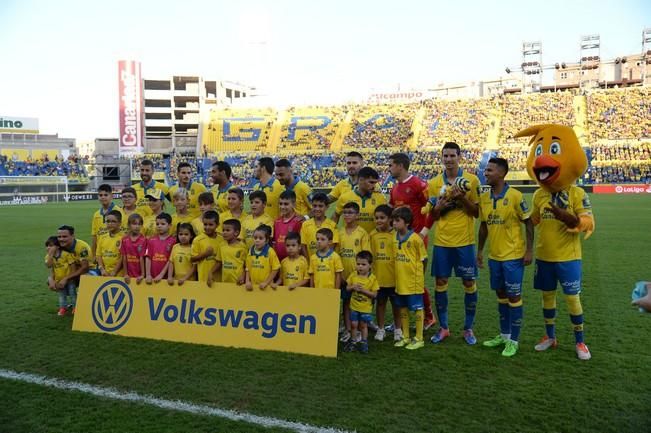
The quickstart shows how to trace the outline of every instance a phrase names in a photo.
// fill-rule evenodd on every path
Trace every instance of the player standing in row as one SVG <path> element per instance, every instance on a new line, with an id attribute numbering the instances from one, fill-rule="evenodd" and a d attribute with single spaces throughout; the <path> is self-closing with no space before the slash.
<path id="1" fill-rule="evenodd" d="M 363 157 L 359 152 L 351 151 L 345 156 L 345 162 L 348 175 L 348 179 L 343 179 L 334 186 L 328 195 L 329 204 L 338 200 L 342 194 L 353 189 L 358 184 L 358 175 L 359 171 L 364 165 Z"/>
<path id="2" fill-rule="evenodd" d="M 277 179 L 284 187 L 285 191 L 292 191 L 296 194 L 295 206 L 295 210 L 298 215 L 305 216 L 309 216 L 311 209 L 311 201 L 312 191 L 311 187 L 298 177 L 294 175 L 290 161 L 286 159 L 279 159 L 275 164 L 275 174 Z"/>
<path id="3" fill-rule="evenodd" d="M 482 192 L 480 203 L 480 226 L 478 240 L 477 263 L 480 268 L 484 268 L 483 251 L 487 239 L 489 243 L 489 253 L 490 287 L 497 293 L 500 330 L 500 334 L 494 338 L 483 343 L 486 347 L 505 347 L 501 354 L 509 358 L 517 353 L 520 330 L 522 324 L 523 310 L 521 293 L 525 266 L 531 264 L 533 253 L 533 227 L 528 206 L 525 199 L 519 191 L 505 183 L 505 177 L 508 172 L 508 162 L 502 158 L 491 158 L 484 172 L 487 184 L 491 186 L 490 191 Z M 526 229 L 526 248 L 522 233 L 522 223 Z"/>
<path id="4" fill-rule="evenodd" d="M 228 209 L 228 191 L 234 186 L 231 180 L 232 170 L 230 164 L 224 161 L 217 161 L 212 164 L 210 175 L 214 184 L 211 189 L 217 209 L 220 214 Z"/>
<path id="5" fill-rule="evenodd" d="M 152 161 L 148 159 L 144 159 L 140 163 L 139 169 L 141 181 L 133 185 L 132 186 L 136 192 L 137 200 L 137 212 L 144 218 L 153 214 L 148 204 L 147 194 L 155 190 L 162 191 L 163 195 L 169 197 L 168 195 L 169 189 L 165 183 L 158 182 L 153 179 L 154 173 L 154 165 Z"/>
<path id="6" fill-rule="evenodd" d="M 379 180 L 379 175 L 376 170 L 370 167 L 364 167 L 358 171 L 358 183 L 353 189 L 342 194 L 337 201 L 335 212 L 332 217 L 333 221 L 338 222 L 345 205 L 349 203 L 356 203 L 359 207 L 359 212 L 358 223 L 368 234 L 375 229 L 375 220 L 374 215 L 376 207 L 386 203 L 386 199 L 382 193 L 376 191 L 376 187 Z"/>
<path id="7" fill-rule="evenodd" d="M 198 200 L 198 196 L 202 193 L 207 191 L 206 187 L 202 184 L 192 180 L 193 174 L 192 166 L 187 162 L 178 163 L 177 172 L 178 183 L 169 188 L 168 192 L 168 196 L 174 198 L 177 191 L 182 188 L 186 189 L 187 191 L 188 202 L 187 209 L 191 217 L 188 221 L 182 221 L 185 222 L 189 222 L 200 215 Z M 177 229 L 173 226 L 173 232 Z"/>
<path id="8" fill-rule="evenodd" d="M 279 216 L 279 196 L 285 190 L 278 180 L 273 176 L 274 172 L 274 162 L 272 158 L 268 157 L 263 157 L 258 160 L 254 172 L 254 176 L 257 180 L 253 187 L 253 191 L 261 191 L 265 193 L 266 197 L 266 211 L 263 213 L 267 213 L 271 219 L 271 223 L 273 226 L 273 221 Z"/>
<path id="9" fill-rule="evenodd" d="M 435 301 L 440 327 L 436 334 L 431 339 L 432 343 L 439 344 L 450 335 L 448 321 L 448 280 L 454 268 L 456 276 L 461 278 L 465 293 L 464 301 L 465 307 L 465 316 L 463 337 L 467 344 L 472 345 L 476 344 L 473 328 L 478 296 L 476 283 L 477 273 L 475 250 L 475 219 L 479 214 L 479 190 L 480 184 L 477 176 L 460 169 L 461 151 L 459 145 L 453 142 L 446 142 L 442 149 L 442 156 L 444 171 L 429 182 L 428 189 L 429 202 L 433 205 L 432 216 L 436 224 L 435 230 L 432 275 L 436 278 Z"/>
<path id="10" fill-rule="evenodd" d="M 422 237 L 426 249 L 428 245 L 428 234 L 433 222 L 431 214 L 423 215 L 421 212 L 421 208 L 426 205 L 428 184 L 423 180 L 409 173 L 410 161 L 409 157 L 404 153 L 397 153 L 389 156 L 390 164 L 389 169 L 391 176 L 395 179 L 395 183 L 390 192 L 390 198 L 389 203 L 394 208 L 407 207 L 411 210 L 413 218 L 411 226 L 413 231 Z M 424 317 L 424 329 L 427 330 L 437 322 L 433 314 L 430 294 L 428 289 L 424 287 L 423 297 Z"/>

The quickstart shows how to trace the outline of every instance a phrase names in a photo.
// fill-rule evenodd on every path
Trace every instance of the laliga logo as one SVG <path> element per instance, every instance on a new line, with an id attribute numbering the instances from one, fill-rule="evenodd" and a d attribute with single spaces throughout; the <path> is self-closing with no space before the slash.
<path id="1" fill-rule="evenodd" d="M 616 193 L 622 193 L 623 191 L 623 187 L 618 185 L 615 189 Z"/>
<path id="2" fill-rule="evenodd" d="M 124 282 L 117 280 L 112 280 L 103 284 L 96 292 L 92 302 L 92 316 L 95 323 L 101 330 L 108 332 L 113 332 L 121 328 L 128 320 L 132 312 L 133 306 L 133 298 L 129 287 Z"/>

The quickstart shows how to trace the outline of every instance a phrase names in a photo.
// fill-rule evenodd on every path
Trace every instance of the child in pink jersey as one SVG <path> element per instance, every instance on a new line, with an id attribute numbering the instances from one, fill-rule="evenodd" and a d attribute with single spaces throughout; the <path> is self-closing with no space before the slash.
<path id="1" fill-rule="evenodd" d="M 147 244 L 147 249 L 145 255 L 146 279 L 146 283 L 158 282 L 165 278 L 167 274 L 172 247 L 176 242 L 176 238 L 169 234 L 170 227 L 172 220 L 170 215 L 164 212 L 156 216 L 156 228 L 157 234 L 148 239 Z"/>
<path id="2" fill-rule="evenodd" d="M 136 278 L 136 283 L 139 284 L 145 276 L 145 254 L 147 245 L 147 241 L 145 237 L 141 232 L 143 225 L 143 219 L 141 215 L 134 213 L 128 217 L 128 234 L 123 237 L 120 248 L 120 252 L 122 256 L 123 264 L 123 268 L 125 271 L 125 282 L 128 284 L 131 278 Z"/>
<path id="3" fill-rule="evenodd" d="M 285 243 L 286 236 L 290 233 L 300 233 L 304 217 L 297 215 L 295 211 L 296 195 L 294 191 L 284 191 L 279 198 L 279 202 L 280 216 L 274 221 L 273 242 L 273 247 L 277 254 L 280 261 L 286 258 L 288 255 Z"/>

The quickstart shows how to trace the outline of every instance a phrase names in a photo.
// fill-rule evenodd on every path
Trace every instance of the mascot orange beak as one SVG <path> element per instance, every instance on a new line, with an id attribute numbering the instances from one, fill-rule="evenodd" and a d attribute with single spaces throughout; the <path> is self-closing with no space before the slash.
<path id="1" fill-rule="evenodd" d="M 534 162 L 533 171 L 537 179 L 541 184 L 548 185 L 552 184 L 561 174 L 561 169 L 560 171 L 561 164 L 551 157 L 547 155 L 537 156 Z"/>

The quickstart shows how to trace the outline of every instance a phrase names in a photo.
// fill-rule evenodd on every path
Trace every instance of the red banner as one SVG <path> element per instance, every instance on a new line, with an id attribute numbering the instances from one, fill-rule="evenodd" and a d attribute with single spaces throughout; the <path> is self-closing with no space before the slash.
<path id="1" fill-rule="evenodd" d="M 605 185 L 593 185 L 593 193 L 598 194 L 651 194 L 651 185 L 641 184 L 624 184 L 614 185 L 609 184 Z"/>
<path id="2" fill-rule="evenodd" d="M 119 142 L 119 154 L 124 155 L 142 153 L 144 149 L 143 136 L 143 104 L 140 62 L 120 60 L 118 64 L 119 104 L 119 125 L 120 129 Z"/>

